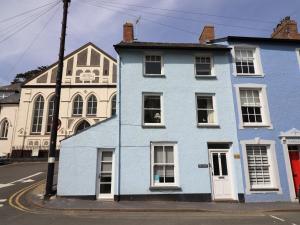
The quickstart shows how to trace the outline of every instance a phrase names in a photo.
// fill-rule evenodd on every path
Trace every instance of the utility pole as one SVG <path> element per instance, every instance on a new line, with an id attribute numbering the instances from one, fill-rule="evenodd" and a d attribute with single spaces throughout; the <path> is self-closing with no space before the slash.
<path id="1" fill-rule="evenodd" d="M 48 159 L 48 164 L 47 177 L 45 194 L 45 198 L 49 198 L 53 193 L 53 188 L 52 190 L 54 176 L 55 160 L 56 151 L 57 133 L 59 117 L 60 98 L 61 90 L 61 84 L 63 68 L 64 53 L 65 47 L 65 38 L 66 34 L 67 20 L 68 8 L 71 1 L 72 0 L 62 0 L 63 2 L 63 16 L 61 32 L 60 45 L 58 65 L 58 67 L 56 79 L 55 96 L 54 103 L 54 109 L 52 122 L 50 142 L 49 152 Z"/>

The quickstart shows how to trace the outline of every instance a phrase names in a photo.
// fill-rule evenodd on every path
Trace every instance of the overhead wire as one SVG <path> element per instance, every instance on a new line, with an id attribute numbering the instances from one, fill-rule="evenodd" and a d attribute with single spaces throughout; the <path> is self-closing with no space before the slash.
<path id="1" fill-rule="evenodd" d="M 57 7 L 57 8 L 54 12 L 49 18 L 41 29 L 35 36 L 29 44 L 24 51 L 16 61 L 16 62 L 13 66 L 9 72 L 9 74 L 12 73 L 17 66 L 23 58 L 25 55 L 37 40 L 40 36 L 42 33 L 54 18 L 57 13 L 58 13 L 59 9 L 59 7 Z M 55 5 L 57 6 L 60 4 Z M 56 7 L 52 8 L 55 9 L 55 8 Z"/>
<path id="2" fill-rule="evenodd" d="M 31 20 L 20 27 L 19 27 L 14 31 L 6 36 L 4 38 L 0 39 L 0 44 L 4 42 L 12 37 L 16 34 L 23 30 L 31 24 L 35 22 L 40 18 L 47 14 L 49 11 L 50 10 L 60 3 L 61 2 L 57 2 L 56 4 L 48 8 L 46 13 L 45 11 L 44 13 L 44 11 L 40 13 L 35 17 Z"/>
<path id="3" fill-rule="evenodd" d="M 173 12 L 177 12 L 187 14 L 201 15 L 213 17 L 217 17 L 227 19 L 236 20 L 240 20 L 247 21 L 265 23 L 269 24 L 273 24 L 276 22 L 274 21 L 269 21 L 257 19 L 240 17 L 228 16 L 213 14 L 206 13 L 194 11 L 185 10 L 171 9 L 162 8 L 149 6 L 133 4 L 123 3 L 111 1 L 99 0 L 95 0 L 95 1 L 112 4 L 119 5 L 131 6 L 139 8 L 145 8 L 164 11 Z"/>
<path id="4" fill-rule="evenodd" d="M 231 24 L 227 24 L 215 22 L 211 22 L 205 21 L 198 19 L 189 18 L 185 17 L 180 17 L 169 15 L 158 13 L 145 11 L 133 9 L 110 5 L 110 3 L 102 3 L 101 5 L 97 3 L 96 2 L 97 6 L 104 7 L 108 7 L 114 9 L 121 9 L 117 11 L 121 11 L 122 13 L 125 11 L 131 11 L 148 14 L 165 17 L 178 20 L 182 20 L 195 22 L 199 23 L 200 22 L 212 23 L 216 25 L 229 27 L 240 28 L 240 29 L 257 30 L 267 32 L 269 32 L 269 29 L 260 28 L 245 26 Z M 84 0 L 84 2 L 91 2 L 91 0 Z M 94 4 L 95 1 L 92 0 Z"/>
<path id="5" fill-rule="evenodd" d="M 55 4 L 60 1 L 54 1 L 56 2 L 51 1 L 51 2 L 40 6 L 26 11 L 16 15 L 0 20 L 0 23 L 4 23 L 5 22 L 19 17 L 23 15 L 25 15 L 29 13 L 40 9 L 50 5 Z"/>

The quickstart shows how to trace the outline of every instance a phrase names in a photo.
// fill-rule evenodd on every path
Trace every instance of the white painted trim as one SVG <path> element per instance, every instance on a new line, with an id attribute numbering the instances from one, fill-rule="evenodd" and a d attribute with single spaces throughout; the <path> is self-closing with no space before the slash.
<path id="1" fill-rule="evenodd" d="M 296 50 L 297 61 L 298 59 L 299 68 L 300 70 L 300 48 L 296 48 L 295 52 Z"/>
<path id="2" fill-rule="evenodd" d="M 238 44 L 234 45 L 230 45 L 231 49 L 232 61 L 233 74 L 234 76 L 245 77 L 264 77 L 265 75 L 263 71 L 263 67 L 262 65 L 261 58 L 260 47 L 256 45 L 244 44 Z M 235 58 L 235 50 L 237 49 L 250 49 L 254 50 L 254 55 L 253 53 L 254 59 L 254 65 L 255 73 L 253 74 L 243 74 L 237 73 L 236 69 Z"/>
<path id="3" fill-rule="evenodd" d="M 159 77 L 163 75 L 165 75 L 164 66 L 164 57 L 162 53 L 163 52 L 157 52 L 151 51 L 149 52 L 145 52 L 143 58 L 143 73 L 145 76 L 149 76 L 149 77 L 153 76 L 154 77 Z M 159 74 L 147 74 L 146 71 L 145 62 L 146 64 L 146 56 L 160 56 L 161 58 L 161 73 Z"/>
<path id="4" fill-rule="evenodd" d="M 295 138 L 298 138 L 298 143 L 292 143 L 293 144 L 300 145 L 300 131 L 294 128 L 286 132 L 281 132 L 280 136 L 283 149 L 284 160 L 287 173 L 287 177 L 289 190 L 290 196 L 291 201 L 295 202 L 299 200 L 296 197 L 295 191 L 294 184 L 293 176 L 290 161 L 290 159 L 288 147 L 289 143 L 288 142 L 290 138 L 294 142 Z"/>
<path id="5" fill-rule="evenodd" d="M 243 159 L 243 165 L 245 181 L 246 184 L 245 189 L 245 193 L 247 194 L 260 193 L 266 193 L 275 192 L 281 195 L 282 191 L 282 190 L 280 182 L 277 159 L 275 147 L 275 141 L 271 140 L 263 140 L 259 138 L 255 138 L 255 139 L 248 140 L 244 140 L 240 141 L 241 147 L 242 145 Z M 246 147 L 246 145 L 265 145 L 267 146 L 268 158 L 270 166 L 271 186 L 269 187 L 261 187 L 264 189 L 278 189 L 278 191 L 252 191 L 250 190 L 251 188 L 249 176 L 248 163 Z"/>
<path id="6" fill-rule="evenodd" d="M 194 55 L 194 74 L 196 78 L 216 78 L 216 76 L 214 64 L 214 58 L 212 53 L 198 53 Z M 211 71 L 211 75 L 197 75 L 196 72 L 196 57 L 209 57 L 210 59 Z"/>
<path id="7" fill-rule="evenodd" d="M 216 94 L 214 93 L 196 93 L 195 95 L 196 111 L 196 122 L 198 126 L 210 127 L 219 126 L 218 117 L 217 105 L 216 100 Z M 213 104 L 214 118 L 215 123 L 198 123 L 198 111 L 197 98 L 198 96 L 205 97 L 212 97 Z"/>
<path id="8" fill-rule="evenodd" d="M 96 192 L 96 196 L 97 200 L 101 200 L 114 199 L 115 189 L 115 156 L 116 158 L 115 149 L 113 148 L 101 148 L 97 149 L 97 161 L 96 166 L 97 164 L 96 181 L 96 186 L 95 184 Z M 102 152 L 105 151 L 111 151 L 112 153 L 112 168 L 111 187 L 111 194 L 103 194 L 101 197 L 100 190 L 100 181 L 99 177 L 101 169 L 101 165 L 100 167 Z"/>
<path id="9" fill-rule="evenodd" d="M 157 187 L 172 186 L 179 187 L 180 183 L 179 176 L 179 172 L 178 153 L 178 149 L 177 142 L 171 142 L 166 141 L 162 142 L 151 142 L 150 145 L 150 158 L 151 156 L 150 165 L 150 186 L 153 187 Z M 173 146 L 173 150 L 174 168 L 174 177 L 175 181 L 174 183 L 156 184 L 154 182 L 153 178 L 154 170 L 153 172 L 154 156 L 154 146 Z"/>
<path id="10" fill-rule="evenodd" d="M 263 84 L 249 83 L 245 84 L 236 84 L 234 85 L 236 93 L 236 98 L 238 110 L 239 118 L 239 129 L 243 129 L 249 127 L 261 128 L 265 127 L 269 129 L 273 129 L 273 124 L 272 126 L 270 115 L 267 96 L 266 85 Z M 240 94 L 240 90 L 243 89 L 254 89 L 259 90 L 261 105 L 262 103 L 262 118 L 263 122 L 254 124 L 255 123 L 250 123 L 244 124 L 243 121 L 241 107 Z"/>
<path id="11" fill-rule="evenodd" d="M 164 122 L 164 108 L 163 93 L 161 92 L 142 92 L 142 123 L 140 123 L 144 126 L 155 127 L 155 126 L 159 127 L 165 125 Z M 147 95 L 160 96 L 161 113 L 161 122 L 159 123 L 145 123 L 144 120 L 144 98 L 145 94 L 147 97 Z"/>

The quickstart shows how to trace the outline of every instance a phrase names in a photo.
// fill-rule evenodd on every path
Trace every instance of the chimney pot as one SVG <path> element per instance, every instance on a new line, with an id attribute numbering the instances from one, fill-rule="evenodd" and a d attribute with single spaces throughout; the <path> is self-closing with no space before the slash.
<path id="1" fill-rule="evenodd" d="M 132 23 L 128 22 L 126 22 L 123 26 L 123 42 L 130 43 L 132 43 L 134 40 L 134 27 Z"/>
<path id="2" fill-rule="evenodd" d="M 290 16 L 286 16 L 285 18 L 281 20 L 279 24 L 277 24 L 276 28 L 274 28 L 272 35 L 271 33 L 271 38 L 284 39 L 296 39 L 300 40 L 300 33 L 298 33 L 297 24 L 297 22 L 293 20 L 291 20 Z"/>
<path id="3" fill-rule="evenodd" d="M 214 26 L 210 25 L 206 25 L 206 27 L 205 25 L 199 38 L 199 40 L 200 44 L 204 44 L 211 40 L 213 40 L 215 37 Z"/>

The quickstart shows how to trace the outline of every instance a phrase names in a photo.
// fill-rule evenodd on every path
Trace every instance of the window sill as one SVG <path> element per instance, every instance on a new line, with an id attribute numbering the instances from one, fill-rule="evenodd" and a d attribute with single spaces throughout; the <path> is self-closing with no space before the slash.
<path id="1" fill-rule="evenodd" d="M 30 133 L 30 135 L 36 136 L 43 135 L 41 133 Z"/>
<path id="2" fill-rule="evenodd" d="M 8 140 L 8 138 L 0 138 L 0 140 Z"/>
<path id="3" fill-rule="evenodd" d="M 144 77 L 155 78 L 165 78 L 167 77 L 163 74 L 143 74 Z"/>
<path id="4" fill-rule="evenodd" d="M 195 77 L 197 80 L 206 79 L 217 79 L 217 76 L 215 75 L 195 75 Z"/>
<path id="5" fill-rule="evenodd" d="M 72 115 L 72 117 L 79 118 L 77 117 L 82 117 L 82 115 Z"/>
<path id="6" fill-rule="evenodd" d="M 216 124 L 197 124 L 197 127 L 200 128 L 220 128 L 220 125 Z"/>
<path id="7" fill-rule="evenodd" d="M 252 188 L 251 187 L 250 192 L 254 193 L 265 192 L 263 193 L 268 192 L 277 192 L 280 190 L 277 188 Z"/>
<path id="8" fill-rule="evenodd" d="M 148 188 L 150 189 L 148 190 L 153 191 L 162 191 L 164 190 L 169 191 L 167 190 L 176 191 L 180 191 L 182 190 L 181 187 L 177 186 L 152 186 Z"/>
<path id="9" fill-rule="evenodd" d="M 151 129 L 153 128 L 156 129 L 154 128 L 160 129 L 164 129 L 167 127 L 164 125 L 142 125 L 142 128 L 146 128 L 147 130 L 147 128 Z"/>
<path id="10" fill-rule="evenodd" d="M 95 115 L 89 114 L 91 115 L 86 115 L 87 118 L 90 118 L 97 117 L 96 113 Z"/>
<path id="11" fill-rule="evenodd" d="M 243 124 L 241 128 L 241 129 L 246 128 L 267 128 L 272 129 L 272 126 L 271 125 L 263 124 Z"/>
<path id="12" fill-rule="evenodd" d="M 236 77 L 240 77 L 255 78 L 264 78 L 264 75 L 262 74 L 252 74 L 254 75 L 248 74 L 235 74 Z"/>

